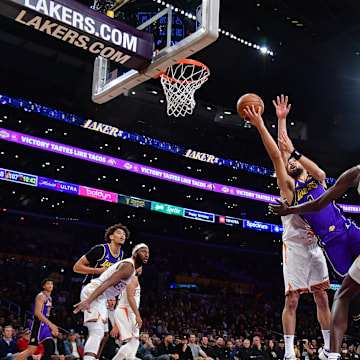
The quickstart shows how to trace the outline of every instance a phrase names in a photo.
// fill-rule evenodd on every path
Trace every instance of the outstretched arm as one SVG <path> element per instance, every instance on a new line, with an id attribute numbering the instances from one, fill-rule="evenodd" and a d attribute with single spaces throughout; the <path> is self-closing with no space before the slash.
<path id="1" fill-rule="evenodd" d="M 288 96 L 284 97 L 283 93 L 281 96 L 277 96 L 277 101 L 273 100 L 273 104 L 276 110 L 276 114 L 278 119 L 278 138 L 280 138 L 280 136 L 284 131 L 287 135 L 287 127 L 286 123 L 287 119 L 287 116 L 291 108 L 291 104 L 288 104 Z M 287 152 L 285 147 L 279 142 L 278 142 L 283 162 L 286 168 L 287 162 L 291 154 Z"/>
<path id="2" fill-rule="evenodd" d="M 244 111 L 245 112 L 250 123 L 255 126 L 258 130 L 262 139 L 264 145 L 269 156 L 273 163 L 276 173 L 280 190 L 285 195 L 289 202 L 293 201 L 292 200 L 293 192 L 294 181 L 288 174 L 282 160 L 280 152 L 273 138 L 267 129 L 262 118 L 260 114 L 260 108 L 257 113 L 253 105 L 252 108 L 247 107 Z"/>
<path id="3" fill-rule="evenodd" d="M 274 214 L 283 216 L 289 214 L 300 214 L 320 211 L 322 209 L 341 196 L 352 185 L 357 187 L 360 181 L 360 166 L 358 165 L 344 172 L 333 186 L 318 198 L 316 200 L 292 207 L 287 206 L 286 204 L 282 202 L 278 205 L 270 204 L 269 207 Z"/>
<path id="4" fill-rule="evenodd" d="M 93 301 L 107 289 L 111 286 L 118 284 L 122 280 L 128 279 L 133 271 L 133 266 L 129 262 L 125 262 L 120 265 L 118 270 L 114 272 L 112 276 L 96 288 L 88 298 L 79 303 L 73 306 L 76 308 L 72 311 L 76 314 L 81 311 L 88 310 L 89 312 L 91 302 Z"/>
<path id="5" fill-rule="evenodd" d="M 315 179 L 323 183 L 324 187 L 325 185 L 325 181 L 326 175 L 324 171 L 314 162 L 305 156 L 303 154 L 298 161 L 300 162 L 300 163 L 308 173 L 312 175 Z M 279 138 L 279 142 L 286 148 L 287 152 L 291 154 L 295 149 L 292 143 L 292 142 L 288 136 L 284 131 Z"/>

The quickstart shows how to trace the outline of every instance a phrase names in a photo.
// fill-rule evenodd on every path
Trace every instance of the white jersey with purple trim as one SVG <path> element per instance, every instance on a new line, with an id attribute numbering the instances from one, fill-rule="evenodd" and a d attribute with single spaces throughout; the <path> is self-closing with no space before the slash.
<path id="1" fill-rule="evenodd" d="M 127 293 L 127 288 L 119 295 L 118 306 L 119 307 L 124 307 L 129 308 L 129 311 L 133 311 L 132 310 L 129 303 Z M 140 284 L 138 284 L 138 285 L 135 289 L 135 294 L 134 296 L 137 309 L 139 309 L 140 302 L 140 298 L 141 290 Z"/>
<path id="2" fill-rule="evenodd" d="M 293 214 L 288 214 L 290 215 L 282 216 L 281 218 L 284 230 L 283 231 L 283 237 L 282 235 L 283 242 L 294 242 L 299 243 L 299 242 L 311 244 L 317 242 L 317 238 L 311 235 L 307 235 L 308 231 L 305 227 L 310 227 L 299 215 Z"/>
<path id="3" fill-rule="evenodd" d="M 105 282 L 107 280 L 116 272 L 123 263 L 128 262 L 132 264 L 133 269 L 132 273 L 127 280 L 122 280 L 117 284 L 106 289 L 103 294 L 108 299 L 115 297 L 122 293 L 122 292 L 131 281 L 135 274 L 135 266 L 133 258 L 127 258 L 110 266 L 106 271 L 101 274 L 101 276 L 91 281 L 91 284 L 98 286 Z"/>

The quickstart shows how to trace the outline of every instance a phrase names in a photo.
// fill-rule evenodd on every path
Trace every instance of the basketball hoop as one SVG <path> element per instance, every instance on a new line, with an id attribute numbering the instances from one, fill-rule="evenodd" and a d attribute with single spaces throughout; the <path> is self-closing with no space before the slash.
<path id="1" fill-rule="evenodd" d="M 184 59 L 164 70 L 160 75 L 161 79 L 161 83 L 163 87 L 167 102 L 167 112 L 168 116 L 184 116 L 187 114 L 192 114 L 196 104 L 194 97 L 195 91 L 201 87 L 204 82 L 206 82 L 210 74 L 209 68 L 199 61 L 188 59 Z"/>

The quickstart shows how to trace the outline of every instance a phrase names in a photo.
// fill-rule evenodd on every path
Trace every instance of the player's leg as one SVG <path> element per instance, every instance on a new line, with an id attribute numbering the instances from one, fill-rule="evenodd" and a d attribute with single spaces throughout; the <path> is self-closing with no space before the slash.
<path id="1" fill-rule="evenodd" d="M 311 263 L 310 279 L 309 280 L 310 290 L 313 294 L 317 309 L 317 317 L 321 327 L 324 340 L 324 350 L 319 355 L 320 360 L 327 360 L 330 348 L 330 312 L 327 293 L 326 292 L 330 287 L 328 270 L 324 254 L 320 247 L 316 244 L 309 246 L 309 248 Z"/>
<path id="2" fill-rule="evenodd" d="M 104 336 L 103 325 L 101 319 L 100 319 L 95 322 L 88 322 L 84 325 L 88 328 L 88 337 L 86 342 L 84 346 L 84 360 L 95 360 L 99 350 L 100 344 Z"/>
<path id="3" fill-rule="evenodd" d="M 128 355 L 129 358 L 135 358 L 136 356 L 137 351 L 139 347 L 139 337 L 140 333 L 139 329 L 136 325 L 136 317 L 134 313 L 132 311 L 129 315 L 133 336 L 133 338 L 131 342 L 132 343 L 130 352 Z"/>
<path id="4" fill-rule="evenodd" d="M 323 290 L 314 293 L 314 298 L 317 308 L 317 317 L 322 329 L 326 329 L 329 330 L 330 328 L 330 312 L 327 293 Z"/>
<path id="5" fill-rule="evenodd" d="M 106 301 L 105 297 L 99 297 L 90 304 L 90 312 L 86 311 L 84 313 L 84 324 L 88 329 L 88 337 L 86 342 L 84 346 L 84 360 L 95 360 L 99 351 L 100 344 L 104 336 L 104 325 L 102 317 L 102 314 L 107 311 L 106 305 Z M 88 284 L 82 290 L 80 297 L 82 301 L 87 298 L 88 298 L 95 288 Z"/>
<path id="6" fill-rule="evenodd" d="M 330 312 L 327 293 L 323 290 L 315 292 L 313 295 L 317 308 L 317 317 L 321 327 L 324 340 L 324 349 L 319 356 L 320 360 L 325 360 L 329 357 L 330 341 Z"/>
<path id="7" fill-rule="evenodd" d="M 285 359 L 295 358 L 294 343 L 294 338 L 296 322 L 296 311 L 298 304 L 299 299 L 301 294 L 291 291 L 285 298 L 285 304 L 282 315 L 282 321 L 284 334 L 285 350 Z"/>
<path id="8" fill-rule="evenodd" d="M 109 337 L 109 330 L 108 321 L 109 321 L 108 318 L 106 324 L 104 324 L 104 335 L 102 340 L 101 341 L 98 352 L 96 358 L 96 359 L 100 359 L 100 357 L 103 351 L 105 345 Z"/>
<path id="9" fill-rule="evenodd" d="M 348 317 L 349 305 L 354 298 L 360 291 L 360 262 L 358 257 L 350 268 L 348 275 L 343 282 L 340 288 L 336 293 L 334 299 L 331 314 L 331 330 L 330 351 L 329 360 L 336 360 L 340 358 L 340 351 L 343 340 L 343 337 L 348 325 Z"/>
<path id="10" fill-rule="evenodd" d="M 308 259 L 307 254 L 307 247 L 303 244 L 299 244 L 287 242 L 283 247 L 283 270 L 285 293 L 285 304 L 282 315 L 282 320 L 284 336 L 285 350 L 285 359 L 296 359 L 294 348 L 294 338 L 296 322 L 296 311 L 298 304 L 301 289 L 307 290 L 308 276 L 309 266 L 307 266 Z"/>
<path id="11" fill-rule="evenodd" d="M 130 313 L 128 308 L 124 307 L 119 307 L 115 310 L 114 319 L 119 331 L 122 340 L 128 342 L 121 346 L 118 352 L 114 357 L 113 360 L 122 360 L 128 357 L 133 353 L 136 347 L 135 354 L 136 354 L 139 342 L 133 335 L 133 325 L 131 320 L 132 318 L 132 313 Z"/>
<path id="12" fill-rule="evenodd" d="M 41 340 L 40 339 L 42 328 L 42 322 L 35 316 L 34 315 L 34 320 L 32 321 L 30 326 L 31 330 L 30 338 L 28 348 L 22 352 L 17 355 L 14 360 L 24 360 L 27 358 L 32 356 L 36 350 Z M 50 336 L 51 338 L 51 333 Z"/>
<path id="13" fill-rule="evenodd" d="M 136 353 L 139 346 L 139 341 L 136 337 L 132 337 L 125 345 L 121 346 L 118 352 L 113 358 L 112 360 L 123 360 L 127 358 L 134 358 Z"/>
<path id="14" fill-rule="evenodd" d="M 51 357 L 55 350 L 55 344 L 52 338 L 46 338 L 46 339 L 42 341 L 42 343 L 44 347 L 44 353 L 41 358 L 43 360 L 51 360 Z"/>
<path id="15" fill-rule="evenodd" d="M 29 345 L 27 349 L 17 355 L 14 359 L 15 360 L 23 360 L 27 358 L 32 356 L 36 350 L 37 346 L 31 345 Z"/>

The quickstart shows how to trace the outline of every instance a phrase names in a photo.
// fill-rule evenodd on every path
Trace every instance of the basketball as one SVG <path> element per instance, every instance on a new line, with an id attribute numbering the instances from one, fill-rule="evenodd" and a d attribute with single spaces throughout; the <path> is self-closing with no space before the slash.
<path id="1" fill-rule="evenodd" d="M 248 105 L 250 109 L 253 104 L 257 112 L 260 106 L 261 109 L 261 115 L 263 114 L 264 110 L 264 103 L 262 99 L 257 95 L 252 93 L 248 93 L 240 97 L 238 101 L 237 102 L 237 111 L 240 116 L 240 117 L 245 118 L 247 117 L 244 111 L 244 110 Z"/>

